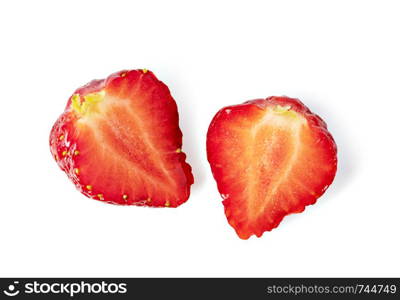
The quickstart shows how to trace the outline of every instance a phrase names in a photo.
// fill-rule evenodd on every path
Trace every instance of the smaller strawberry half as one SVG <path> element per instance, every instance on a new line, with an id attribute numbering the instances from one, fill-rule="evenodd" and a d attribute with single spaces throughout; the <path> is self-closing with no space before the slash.
<path id="1" fill-rule="evenodd" d="M 95 80 L 76 90 L 69 99 L 64 112 L 55 123 L 50 133 L 50 149 L 57 163 L 84 195 L 94 199 L 120 205 L 140 205 L 156 207 L 176 207 L 188 200 L 193 179 L 190 166 L 185 162 L 186 157 L 182 150 L 182 134 L 180 130 L 177 106 L 167 86 L 157 79 L 153 73 L 144 69 L 118 72 L 103 80 Z"/>
<path id="2" fill-rule="evenodd" d="M 326 123 L 318 116 L 313 114 L 300 100 L 286 97 L 271 97 L 251 101 L 221 109 L 212 120 L 207 135 L 207 154 L 213 175 L 223 199 L 227 219 L 240 238 L 247 239 L 253 235 L 259 237 L 265 232 L 277 227 L 286 215 L 302 212 L 307 205 L 314 204 L 333 181 L 337 167 L 337 148 L 332 136 L 327 129 Z"/>

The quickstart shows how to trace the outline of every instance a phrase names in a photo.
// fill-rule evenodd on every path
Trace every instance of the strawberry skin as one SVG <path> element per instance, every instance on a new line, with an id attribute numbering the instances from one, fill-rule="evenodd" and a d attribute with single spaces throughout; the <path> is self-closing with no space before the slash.
<path id="1" fill-rule="evenodd" d="M 55 123 L 50 133 L 50 149 L 57 163 L 83 194 L 90 198 L 114 204 L 159 207 L 176 207 L 188 200 L 193 179 L 190 166 L 185 162 L 186 156 L 182 151 L 182 135 L 179 125 L 177 106 L 167 86 L 157 79 L 152 72 L 144 69 L 117 72 L 102 80 L 95 80 L 76 90 L 69 99 L 64 112 Z"/>
<path id="2" fill-rule="evenodd" d="M 242 104 L 222 108 L 215 116 L 210 124 L 207 136 L 207 156 L 223 202 L 227 219 L 240 238 L 247 239 L 253 235 L 259 237 L 266 231 L 270 231 L 278 225 L 286 215 L 303 212 L 307 205 L 314 204 L 333 181 L 337 167 L 337 148 L 332 136 L 328 131 L 326 123 L 318 116 L 313 114 L 300 100 L 286 97 L 271 97 L 249 101 Z"/>

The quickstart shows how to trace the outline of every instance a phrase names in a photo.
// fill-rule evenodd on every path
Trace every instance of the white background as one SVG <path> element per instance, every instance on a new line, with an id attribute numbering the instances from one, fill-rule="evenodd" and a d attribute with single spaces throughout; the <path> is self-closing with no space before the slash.
<path id="1" fill-rule="evenodd" d="M 399 1 L 112 1 L 2 1 L 0 5 L 0 84 L 1 88 L 0 123 L 0 276 L 400 276 L 399 251 L 400 202 L 399 189 L 400 171 L 399 146 L 400 8 Z M 189 202 L 176 209 L 157 209 L 113 206 L 85 198 L 58 168 L 49 151 L 48 138 L 51 127 L 75 89 L 94 78 L 103 78 L 116 71 L 128 68 L 148 68 L 168 85 L 178 104 L 181 128 L 184 134 L 184 149 L 193 168 L 196 181 Z M 271 95 L 286 95 L 299 98 L 325 119 L 338 145 L 340 166 L 334 183 L 320 200 L 303 213 L 287 217 L 276 230 L 246 241 L 240 240 L 226 221 L 218 192 L 206 159 L 205 136 L 210 121 L 217 110 L 224 106 Z"/>

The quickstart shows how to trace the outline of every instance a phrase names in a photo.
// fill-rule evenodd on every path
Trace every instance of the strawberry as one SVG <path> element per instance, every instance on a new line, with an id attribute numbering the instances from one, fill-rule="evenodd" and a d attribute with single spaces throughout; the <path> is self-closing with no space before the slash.
<path id="1" fill-rule="evenodd" d="M 179 127 L 177 106 L 167 86 L 158 80 L 152 72 L 144 70 L 120 71 L 103 80 L 95 80 L 76 90 L 69 99 L 65 110 L 53 126 L 50 136 L 50 146 L 52 154 L 60 167 L 83 194 L 90 198 L 110 203 L 124 205 L 140 205 L 158 207 L 176 207 L 187 201 L 193 179 L 191 168 L 185 161 L 186 156 L 182 151 L 182 134 Z"/>
<path id="2" fill-rule="evenodd" d="M 222 197 L 227 219 L 240 238 L 247 239 L 253 234 L 259 237 L 266 231 L 270 231 L 278 225 L 286 215 L 303 212 L 307 205 L 314 204 L 333 181 L 337 167 L 337 152 L 336 145 L 323 120 L 311 112 L 300 100 L 286 97 L 270 97 L 266 99 L 252 100 L 239 105 L 229 106 L 221 109 L 212 120 L 207 135 L 207 154 L 211 169 Z"/>

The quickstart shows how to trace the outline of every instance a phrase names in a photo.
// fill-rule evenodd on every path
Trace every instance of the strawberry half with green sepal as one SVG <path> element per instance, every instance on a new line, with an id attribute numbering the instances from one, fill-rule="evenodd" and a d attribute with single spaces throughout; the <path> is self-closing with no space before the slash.
<path id="1" fill-rule="evenodd" d="M 213 119 L 209 127 L 207 138 L 207 153 L 212 172 L 222 196 L 228 222 L 236 231 L 240 238 L 247 239 L 253 234 L 259 237 L 265 232 L 277 227 L 286 215 L 302 212 L 307 205 L 314 204 L 333 181 L 337 167 L 337 150 L 336 145 L 323 120 L 311 112 L 300 100 L 286 97 L 271 97 L 249 101 L 243 104 L 226 107 L 220 110 Z"/>
<path id="2" fill-rule="evenodd" d="M 182 135 L 179 125 L 177 106 L 167 86 L 157 79 L 152 72 L 145 70 L 120 71 L 103 80 L 95 80 L 76 90 L 67 103 L 66 109 L 53 126 L 50 137 L 50 145 L 51 151 L 61 169 L 65 172 L 83 194 L 94 199 L 120 205 L 141 205 L 157 207 L 176 207 L 188 200 L 193 179 L 190 166 L 185 162 L 186 157 L 182 150 Z"/>

